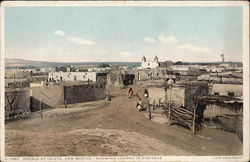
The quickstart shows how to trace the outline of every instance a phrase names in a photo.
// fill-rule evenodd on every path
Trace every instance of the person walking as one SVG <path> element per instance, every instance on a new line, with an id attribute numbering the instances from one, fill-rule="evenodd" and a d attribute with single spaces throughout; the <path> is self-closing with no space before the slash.
<path id="1" fill-rule="evenodd" d="M 128 93 L 129 98 L 131 98 L 133 95 L 133 90 L 130 86 Z"/>

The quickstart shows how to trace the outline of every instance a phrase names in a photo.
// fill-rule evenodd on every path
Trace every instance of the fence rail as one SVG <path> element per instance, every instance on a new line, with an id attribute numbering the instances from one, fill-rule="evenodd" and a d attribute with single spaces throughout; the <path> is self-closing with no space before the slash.
<path id="1" fill-rule="evenodd" d="M 151 107 L 152 107 L 154 111 L 157 108 L 162 108 L 164 109 L 169 120 L 169 125 L 171 125 L 175 123 L 177 123 L 188 126 L 194 135 L 195 133 L 195 132 L 198 127 L 199 123 L 197 123 L 197 118 L 199 118 L 199 117 L 196 113 L 197 105 L 198 107 L 198 101 L 192 110 L 189 110 L 176 105 L 165 102 L 161 102 L 159 99 L 159 102 L 155 102 L 154 100 L 153 104 L 149 104 L 148 106 L 149 110 L 149 119 L 151 119 Z"/>

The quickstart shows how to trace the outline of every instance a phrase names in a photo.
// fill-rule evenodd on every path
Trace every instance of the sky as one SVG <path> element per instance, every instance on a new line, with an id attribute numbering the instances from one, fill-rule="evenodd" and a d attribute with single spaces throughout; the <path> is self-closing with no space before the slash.
<path id="1" fill-rule="evenodd" d="M 151 60 L 156 54 L 161 62 L 169 60 L 176 61 L 203 62 L 221 61 L 220 53 L 224 53 L 226 61 L 242 61 L 242 7 L 116 7 L 111 7 L 5 7 L 4 15 L 5 29 L 5 57 L 9 58 L 26 59 L 40 61 L 81 62 L 140 62 L 143 55 Z"/>

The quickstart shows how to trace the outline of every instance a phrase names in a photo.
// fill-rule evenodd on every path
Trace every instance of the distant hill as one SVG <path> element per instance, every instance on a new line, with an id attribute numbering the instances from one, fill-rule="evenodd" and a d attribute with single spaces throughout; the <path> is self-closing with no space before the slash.
<path id="1" fill-rule="evenodd" d="M 52 62 L 40 61 L 36 61 L 21 59 L 5 59 L 5 67 L 8 68 L 15 68 L 19 67 L 23 68 L 38 67 L 36 68 L 45 67 L 58 67 L 62 66 L 79 65 L 98 65 L 102 63 L 106 63 L 111 65 L 128 66 L 133 67 L 138 66 L 142 63 L 138 62 Z M 186 65 L 218 65 L 222 63 L 220 62 L 184 62 L 181 64 Z M 230 63 L 243 65 L 242 64 L 242 62 L 230 62 Z"/>
<path id="2" fill-rule="evenodd" d="M 8 68 L 25 67 L 51 67 L 62 66 L 79 65 L 98 65 L 102 63 L 107 63 L 112 65 L 113 64 L 123 66 L 140 66 L 140 63 L 138 62 L 52 62 L 40 61 L 36 61 L 21 59 L 5 59 L 5 67 Z"/>

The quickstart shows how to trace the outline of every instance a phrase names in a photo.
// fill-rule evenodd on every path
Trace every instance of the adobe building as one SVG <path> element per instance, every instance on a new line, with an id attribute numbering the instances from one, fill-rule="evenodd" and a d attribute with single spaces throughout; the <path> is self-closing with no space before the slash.
<path id="1" fill-rule="evenodd" d="M 50 72 L 48 76 L 48 80 L 50 81 L 65 82 L 82 81 L 90 81 L 97 82 L 99 76 L 104 76 L 108 75 L 105 73 L 89 72 L 65 72 L 59 71 L 61 72 Z"/>
<path id="2" fill-rule="evenodd" d="M 212 87 L 212 95 L 223 96 L 242 97 L 243 95 L 243 85 L 241 84 L 213 84 Z"/>
<path id="3" fill-rule="evenodd" d="M 5 79 L 5 88 L 20 88 L 29 87 L 30 83 L 30 80 L 28 79 Z"/>
<path id="4" fill-rule="evenodd" d="M 109 89 L 118 89 L 125 88 L 126 86 L 134 84 L 135 78 L 134 74 L 120 73 L 116 73 L 112 72 L 114 73 L 109 73 L 107 76 L 107 81 L 106 88 Z"/>
<path id="5" fill-rule="evenodd" d="M 211 73 L 204 75 L 202 75 L 198 76 L 198 80 L 201 81 L 206 81 L 212 83 L 234 84 L 243 84 L 243 73 L 237 72 L 222 72 L 220 73 Z"/>
<path id="6" fill-rule="evenodd" d="M 5 79 L 24 79 L 31 78 L 32 74 L 37 70 L 33 69 L 6 69 L 5 72 Z"/>
<path id="7" fill-rule="evenodd" d="M 193 109 L 197 101 L 197 98 L 203 96 L 208 95 L 208 86 L 204 84 L 200 83 L 199 85 L 198 83 L 195 85 L 173 85 L 172 87 L 168 86 L 162 87 L 151 87 L 148 89 L 149 95 L 149 101 L 152 105 L 153 103 L 158 104 L 159 102 L 163 102 L 170 103 L 177 106 L 186 108 L 187 109 Z"/>

